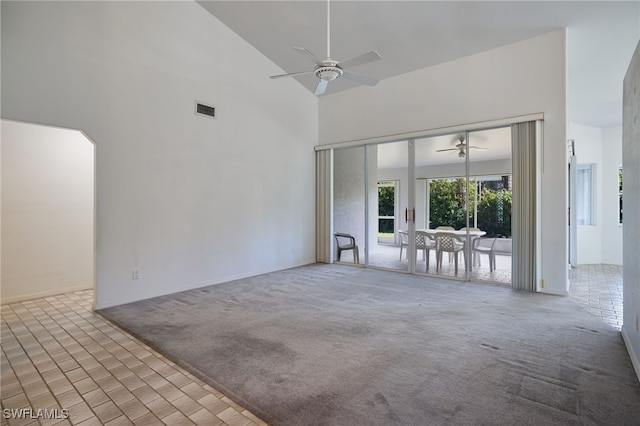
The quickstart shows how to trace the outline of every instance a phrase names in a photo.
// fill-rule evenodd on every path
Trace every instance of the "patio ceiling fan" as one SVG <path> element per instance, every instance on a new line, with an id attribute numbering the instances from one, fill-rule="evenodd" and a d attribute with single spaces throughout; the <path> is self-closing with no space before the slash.
<path id="1" fill-rule="evenodd" d="M 337 61 L 331 58 L 330 53 L 330 0 L 327 0 L 327 55 L 326 59 L 322 60 L 305 48 L 297 47 L 293 47 L 293 49 L 310 59 L 316 64 L 313 70 L 309 71 L 296 72 L 271 76 L 272 79 L 312 74 L 319 78 L 318 84 L 314 92 L 317 97 L 324 94 L 329 82 L 341 77 L 356 81 L 360 83 L 372 86 L 378 83 L 378 80 L 348 71 L 346 68 L 352 67 L 375 61 L 382 59 L 380 55 L 375 51 L 371 51 L 350 59 L 343 61 Z"/>
<path id="2" fill-rule="evenodd" d="M 468 146 L 465 140 L 465 136 L 461 136 L 458 138 L 458 142 L 454 148 L 440 149 L 435 151 L 437 152 L 458 151 L 458 158 L 464 158 L 468 149 L 481 150 L 486 152 L 487 148 L 475 146 Z"/>

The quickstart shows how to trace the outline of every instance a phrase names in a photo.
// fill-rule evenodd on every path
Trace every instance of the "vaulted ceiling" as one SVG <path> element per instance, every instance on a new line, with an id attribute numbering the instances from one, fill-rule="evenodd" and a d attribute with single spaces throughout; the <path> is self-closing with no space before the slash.
<path id="1" fill-rule="evenodd" d="M 516 42 L 562 28 L 568 28 L 567 43 L 568 111 L 569 121 L 599 127 L 619 126 L 622 118 L 622 81 L 631 57 L 640 37 L 640 1 L 496 1 L 366 1 L 332 0 L 331 5 L 331 57 L 336 60 L 345 60 L 371 50 L 379 52 L 383 60 L 352 68 L 356 72 L 377 79 L 384 79 Z M 197 2 L 286 72 L 308 71 L 314 64 L 290 48 L 305 47 L 323 60 L 327 55 L 327 1 L 217 1 L 206 0 Z M 357 83 L 341 78 L 330 84 L 325 96 L 354 87 Z M 318 79 L 312 75 L 294 77 L 313 93 Z M 266 75 L 264 84 L 278 84 Z"/>

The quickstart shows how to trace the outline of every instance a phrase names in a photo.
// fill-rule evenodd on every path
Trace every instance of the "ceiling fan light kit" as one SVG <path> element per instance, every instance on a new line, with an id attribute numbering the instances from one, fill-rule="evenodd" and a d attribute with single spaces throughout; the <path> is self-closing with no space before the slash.
<path id="1" fill-rule="evenodd" d="M 347 71 L 343 67 L 355 66 L 383 59 L 376 51 L 371 51 L 359 56 L 340 62 L 331 59 L 330 54 L 330 0 L 327 0 L 327 56 L 325 60 L 321 60 L 315 55 L 305 48 L 296 47 L 292 48 L 313 61 L 316 65 L 313 71 L 304 71 L 271 76 L 272 79 L 286 77 L 313 74 L 319 79 L 319 81 L 314 93 L 317 96 L 324 94 L 329 82 L 343 76 L 348 79 L 371 86 L 377 84 L 378 80 Z"/>
<path id="2" fill-rule="evenodd" d="M 333 66 L 319 66 L 315 68 L 314 72 L 315 76 L 322 80 L 329 81 L 335 80 L 343 75 L 343 70 L 335 65 Z"/>

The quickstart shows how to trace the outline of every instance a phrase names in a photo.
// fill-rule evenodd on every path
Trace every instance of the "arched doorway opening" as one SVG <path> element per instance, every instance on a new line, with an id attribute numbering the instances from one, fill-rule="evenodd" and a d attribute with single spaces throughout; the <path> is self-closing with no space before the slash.
<path id="1" fill-rule="evenodd" d="M 2 230 L 2 278 L 1 291 L 3 304 L 43 297 L 85 289 L 94 289 L 94 306 L 95 302 L 95 239 L 95 144 L 81 131 L 2 119 L 2 144 L 1 168 L 2 172 L 1 210 Z"/>

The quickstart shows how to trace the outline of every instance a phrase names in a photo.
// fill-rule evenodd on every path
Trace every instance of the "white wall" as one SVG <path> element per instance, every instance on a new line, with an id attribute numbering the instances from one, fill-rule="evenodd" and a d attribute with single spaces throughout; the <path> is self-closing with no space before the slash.
<path id="1" fill-rule="evenodd" d="M 638 119 L 640 115 L 640 43 L 638 43 L 629 68 L 625 76 L 623 88 L 623 133 L 624 207 L 627 212 L 640 212 L 640 123 Z M 623 307 L 624 313 L 622 334 L 637 375 L 640 381 L 640 263 L 637 258 L 640 248 L 640 214 L 627 214 L 624 218 L 624 226 L 626 230 L 623 241 L 624 262 L 623 271 Z"/>
<path id="2" fill-rule="evenodd" d="M 569 123 L 567 138 L 575 140 L 576 154 L 578 165 L 595 164 L 595 174 L 596 190 L 595 194 L 596 212 L 596 220 L 594 225 L 577 225 L 577 264 L 622 264 L 622 227 L 618 225 L 618 167 L 622 162 L 622 127 L 608 128 L 600 128 L 573 123 Z"/>
<path id="3" fill-rule="evenodd" d="M 323 97 L 319 100 L 320 142 L 326 144 L 414 132 L 543 112 L 545 117 L 542 184 L 542 277 L 546 282 L 545 293 L 568 294 L 567 261 L 567 238 L 557 236 L 566 236 L 566 140 L 565 31 L 557 31 L 536 38 L 385 80 L 374 87 L 361 87 Z"/>
<path id="4" fill-rule="evenodd" d="M 283 72 L 195 2 L 2 2 L 2 116 L 18 120 L 83 130 L 97 145 L 97 308 L 101 308 L 315 261 L 314 146 L 317 142 L 317 99 L 295 81 L 272 81 L 267 76 Z M 217 107 L 216 120 L 194 115 L 194 100 Z M 132 280 L 132 269 L 140 268 L 140 280 Z"/>
<path id="5" fill-rule="evenodd" d="M 575 140 L 575 147 L 578 166 L 585 165 L 592 165 L 595 172 L 595 177 L 594 182 L 596 185 L 595 190 L 592 194 L 595 198 L 595 223 L 588 225 L 577 224 L 577 264 L 598 264 L 602 263 L 602 227 L 603 222 L 602 217 L 603 210 L 602 199 L 603 190 L 602 179 L 603 170 L 602 157 L 602 130 L 599 128 L 581 125 L 574 123 L 569 123 L 568 129 L 567 138 Z"/>
<path id="6" fill-rule="evenodd" d="M 8 303 L 93 287 L 94 276 L 94 145 L 81 132 L 2 120 L 1 125 L 2 155 L 1 164 L 2 178 L 1 221 L 2 262 L 1 271 L 1 303 Z"/>

